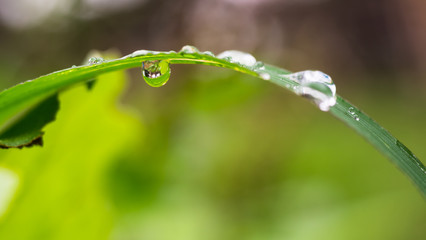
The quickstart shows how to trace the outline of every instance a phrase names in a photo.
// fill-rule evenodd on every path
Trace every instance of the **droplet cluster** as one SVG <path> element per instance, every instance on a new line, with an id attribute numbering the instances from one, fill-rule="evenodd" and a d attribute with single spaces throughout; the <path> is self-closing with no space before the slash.
<path id="1" fill-rule="evenodd" d="M 358 115 L 355 110 L 355 108 L 351 107 L 349 107 L 348 111 L 347 111 L 350 116 L 357 121 L 361 120 L 360 119 Z"/>
<path id="2" fill-rule="evenodd" d="M 330 76 L 320 71 L 313 71 L 309 70 L 288 74 L 276 74 L 268 69 L 263 62 L 257 60 L 251 54 L 235 50 L 228 50 L 217 55 L 218 58 L 231 63 L 236 64 L 257 73 L 260 78 L 266 80 L 270 80 L 280 85 L 285 87 L 299 95 L 308 99 L 318 106 L 320 110 L 327 111 L 336 104 L 336 88 Z M 142 75 L 147 84 L 154 87 L 159 87 L 165 85 L 170 77 L 171 72 L 170 63 L 166 60 L 147 60 L 142 63 Z M 177 53 L 173 51 L 167 52 L 161 52 L 145 50 L 139 50 L 134 52 L 127 57 L 147 56 L 161 54 L 179 54 L 183 56 L 194 57 L 194 55 L 204 55 L 204 57 L 216 57 L 211 51 L 201 52 L 194 46 L 186 45 Z M 94 58 L 91 62 L 89 59 L 89 64 L 96 64 L 100 61 Z M 359 119 L 358 115 L 354 113 L 348 113 L 358 121 Z"/>

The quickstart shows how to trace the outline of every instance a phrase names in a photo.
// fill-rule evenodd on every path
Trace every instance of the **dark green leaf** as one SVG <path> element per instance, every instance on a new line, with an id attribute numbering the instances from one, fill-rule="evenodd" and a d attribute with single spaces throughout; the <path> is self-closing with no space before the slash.
<path id="1" fill-rule="evenodd" d="M 42 145 L 43 127 L 50 122 L 54 121 L 57 112 L 59 108 L 59 103 L 57 95 L 55 95 L 45 100 L 33 108 L 28 110 L 25 115 L 21 117 L 21 119 L 17 121 L 4 132 L 0 136 L 0 148 L 18 148 L 27 147 L 35 145 Z"/>

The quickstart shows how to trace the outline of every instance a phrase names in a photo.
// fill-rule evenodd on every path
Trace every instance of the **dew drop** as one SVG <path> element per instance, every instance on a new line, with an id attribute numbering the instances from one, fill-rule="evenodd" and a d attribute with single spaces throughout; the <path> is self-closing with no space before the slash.
<path id="1" fill-rule="evenodd" d="M 348 113 L 351 117 L 357 121 L 361 120 L 360 119 L 357 113 L 356 113 L 354 108 L 353 107 L 349 107 L 348 112 Z"/>
<path id="2" fill-rule="evenodd" d="M 199 53 L 199 51 L 196 47 L 188 45 L 185 45 L 185 47 L 184 45 L 180 51 L 180 53 L 184 53 L 188 54 Z"/>
<path id="3" fill-rule="evenodd" d="M 229 50 L 221 53 L 217 56 L 218 58 L 223 59 L 232 63 L 235 63 L 249 67 L 253 67 L 257 62 L 256 60 L 251 54 L 235 50 Z"/>
<path id="4" fill-rule="evenodd" d="M 261 73 L 259 74 L 260 78 L 262 78 L 264 80 L 270 80 L 271 77 L 270 74 L 266 73 Z"/>
<path id="5" fill-rule="evenodd" d="M 160 53 L 162 53 L 158 51 L 142 50 L 137 50 L 130 54 L 130 57 L 136 57 L 150 55 L 155 55 Z"/>
<path id="6" fill-rule="evenodd" d="M 327 111 L 336 104 L 336 87 L 333 82 L 330 76 L 320 71 L 314 71 L 308 70 L 291 74 L 283 75 L 282 76 L 300 84 L 301 85 L 297 87 L 293 90 L 297 94 L 307 98 L 313 102 L 323 111 Z"/>
<path id="7" fill-rule="evenodd" d="M 143 77 L 147 84 L 153 87 L 160 87 L 166 84 L 169 78 L 170 78 L 171 72 L 170 66 L 168 61 L 162 60 L 147 60 L 149 61 L 144 61 L 142 64 L 142 73 Z"/>
<path id="8" fill-rule="evenodd" d="M 258 61 L 254 64 L 253 69 L 254 70 L 256 71 L 260 70 L 264 70 L 265 68 L 265 66 L 263 62 L 259 61 Z"/>
<path id="9" fill-rule="evenodd" d="M 148 54 L 150 51 L 144 50 L 138 50 L 134 52 L 131 54 L 131 57 L 143 56 Z"/>
<path id="10" fill-rule="evenodd" d="M 210 51 L 206 51 L 202 53 L 205 55 L 209 55 L 207 56 L 215 57 L 215 55 Z"/>
<path id="11" fill-rule="evenodd" d="M 100 57 L 91 57 L 90 59 L 89 57 L 88 64 L 88 65 L 92 65 L 99 64 L 104 62 L 104 59 Z"/>

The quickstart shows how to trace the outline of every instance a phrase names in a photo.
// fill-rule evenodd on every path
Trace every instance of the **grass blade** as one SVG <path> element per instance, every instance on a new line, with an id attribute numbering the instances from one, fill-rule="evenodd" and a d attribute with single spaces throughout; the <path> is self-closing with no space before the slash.
<path id="1" fill-rule="evenodd" d="M 51 96 L 73 85 L 90 80 L 101 74 L 117 70 L 140 67 L 143 61 L 152 60 L 166 60 L 172 64 L 202 64 L 232 69 L 247 74 L 268 80 L 275 84 L 288 89 L 293 92 L 298 93 L 295 89 L 302 85 L 289 77 L 290 71 L 270 65 L 263 65 L 259 67 L 247 66 L 231 59 L 219 58 L 208 52 L 200 52 L 193 47 L 186 46 L 179 52 L 156 52 L 141 50 L 122 58 L 109 61 L 105 61 L 90 65 L 85 65 L 71 68 L 49 74 L 13 87 L 0 93 L 0 134 L 11 128 L 13 124 L 21 120 L 24 112 Z M 421 161 L 415 157 L 413 153 L 387 131 L 365 114 L 339 96 L 336 96 L 336 104 L 331 107 L 329 112 L 355 130 L 386 156 L 406 174 L 420 190 L 426 197 L 426 173 L 425 168 Z"/>
<path id="2" fill-rule="evenodd" d="M 426 197 L 426 171 L 425 167 L 419 159 L 405 146 L 397 139 L 367 115 L 339 96 L 338 96 L 336 105 L 329 110 L 336 117 L 344 122 L 367 140 L 394 163 L 402 171 L 415 183 Z"/>

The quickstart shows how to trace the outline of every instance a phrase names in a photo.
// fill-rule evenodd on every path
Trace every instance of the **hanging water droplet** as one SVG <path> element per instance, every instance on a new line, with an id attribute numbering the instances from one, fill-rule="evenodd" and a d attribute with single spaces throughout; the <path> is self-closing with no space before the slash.
<path id="1" fill-rule="evenodd" d="M 223 59 L 232 63 L 236 63 L 241 65 L 245 65 L 246 66 L 251 67 L 255 65 L 257 61 L 256 60 L 251 54 L 235 50 L 229 50 L 221 53 L 217 56 L 218 58 Z"/>
<path id="2" fill-rule="evenodd" d="M 171 73 L 169 62 L 164 60 L 147 60 L 149 61 L 144 61 L 142 64 L 142 71 L 143 77 L 147 84 L 153 87 L 159 87 L 165 85 L 170 77 Z"/>
<path id="3" fill-rule="evenodd" d="M 180 51 L 180 53 L 186 53 L 188 54 L 199 53 L 199 51 L 196 47 L 188 45 L 185 45 L 185 47 L 184 45 Z"/>
<path id="4" fill-rule="evenodd" d="M 283 75 L 282 76 L 300 84 L 293 90 L 297 94 L 303 96 L 309 99 L 313 102 L 323 111 L 327 111 L 336 104 L 336 88 L 330 76 L 320 71 L 312 71 L 308 70 L 291 74 Z"/>
<path id="5" fill-rule="evenodd" d="M 92 65 L 99 64 L 104 62 L 104 59 L 100 57 L 91 57 L 90 59 L 89 57 L 88 64 L 88 65 Z"/>

